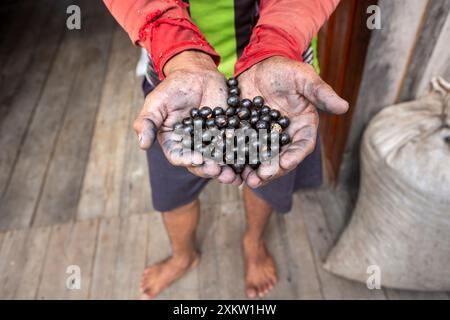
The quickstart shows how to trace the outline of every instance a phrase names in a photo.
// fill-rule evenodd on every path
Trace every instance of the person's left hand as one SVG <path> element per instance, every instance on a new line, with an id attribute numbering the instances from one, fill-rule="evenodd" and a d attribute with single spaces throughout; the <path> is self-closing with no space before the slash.
<path id="1" fill-rule="evenodd" d="M 281 114 L 289 117 L 290 126 L 286 129 L 291 138 L 291 143 L 282 148 L 279 157 L 279 161 L 263 162 L 256 171 L 247 166 L 241 176 L 249 187 L 254 188 L 261 186 L 270 181 L 285 174 L 294 169 L 315 149 L 319 119 L 316 107 L 329 113 L 342 114 L 348 110 L 348 103 L 337 95 L 330 86 L 323 81 L 309 64 L 298 62 L 279 56 L 266 59 L 256 64 L 240 75 L 238 79 L 243 98 L 252 98 L 256 96 L 262 96 L 271 108 L 279 110 Z"/>

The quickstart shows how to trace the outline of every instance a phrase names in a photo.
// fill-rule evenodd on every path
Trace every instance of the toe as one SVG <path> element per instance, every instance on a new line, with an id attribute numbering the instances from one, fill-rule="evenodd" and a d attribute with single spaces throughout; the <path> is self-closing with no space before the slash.
<path id="1" fill-rule="evenodd" d="M 247 296 L 252 299 L 257 297 L 257 292 L 255 288 L 253 287 L 249 287 L 246 291 Z"/>

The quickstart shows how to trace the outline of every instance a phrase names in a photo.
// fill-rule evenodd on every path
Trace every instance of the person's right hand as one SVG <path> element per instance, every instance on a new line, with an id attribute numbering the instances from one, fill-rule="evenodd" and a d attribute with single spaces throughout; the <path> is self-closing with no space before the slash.
<path id="1" fill-rule="evenodd" d="M 242 183 L 241 177 L 235 174 L 229 166 L 222 166 L 210 159 L 204 158 L 200 153 L 183 148 L 179 139 L 174 139 L 173 125 L 189 115 L 190 108 L 208 106 L 212 108 L 219 106 L 226 109 L 227 90 L 224 76 L 218 71 L 211 57 L 204 53 L 197 51 L 184 51 L 170 59 L 165 65 L 163 70 L 166 77 L 146 98 L 142 109 L 134 123 L 134 127 L 139 139 L 140 147 L 145 150 L 149 149 L 156 137 L 157 138 L 167 159 L 174 165 L 186 167 L 191 173 L 204 178 L 216 178 L 222 183 L 238 185 Z"/>

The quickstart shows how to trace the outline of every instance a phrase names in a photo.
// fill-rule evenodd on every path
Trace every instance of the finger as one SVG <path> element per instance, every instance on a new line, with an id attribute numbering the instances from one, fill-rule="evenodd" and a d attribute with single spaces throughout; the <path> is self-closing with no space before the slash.
<path id="1" fill-rule="evenodd" d="M 291 133 L 292 141 L 281 153 L 279 163 L 281 170 L 288 172 L 296 168 L 314 149 L 316 144 L 318 123 L 316 122 L 317 116 L 313 114 L 305 114 L 300 121 L 292 123 L 292 128 L 290 128 L 293 132 Z"/>
<path id="2" fill-rule="evenodd" d="M 259 177 L 255 171 L 253 171 L 249 173 L 245 181 L 245 182 L 250 188 L 254 189 L 259 187 L 262 186 L 263 182 L 261 178 Z"/>
<path id="3" fill-rule="evenodd" d="M 335 114 L 341 114 L 346 113 L 349 107 L 348 102 L 343 99 L 326 83 L 319 77 L 312 67 L 306 64 L 302 64 L 299 68 L 295 69 L 295 73 L 296 85 L 298 93 L 303 95 L 313 104 L 318 108 L 324 111 Z"/>
<path id="4" fill-rule="evenodd" d="M 218 181 L 223 184 L 233 184 L 236 180 L 237 176 L 233 170 L 228 166 L 222 166 L 220 175 L 217 177 Z"/>
<path id="5" fill-rule="evenodd" d="M 195 175 L 196 175 L 203 178 L 214 178 L 218 177 L 221 173 L 221 169 L 220 165 L 215 162 L 214 161 L 209 159 L 205 159 L 203 164 L 197 167 L 188 167 L 188 170 Z"/>
<path id="6" fill-rule="evenodd" d="M 163 133 L 159 135 L 160 139 L 160 144 L 162 148 L 164 154 L 171 164 L 175 166 L 190 167 L 198 167 L 204 164 L 203 156 L 199 152 L 184 148 L 180 142 L 175 140 L 171 138 L 174 133 L 170 132 L 168 133 Z"/>
<path id="7" fill-rule="evenodd" d="M 149 149 L 153 143 L 156 137 L 157 132 L 161 126 L 166 116 L 164 109 L 163 101 L 158 98 L 158 93 L 151 93 L 146 99 L 143 107 L 140 113 L 134 122 L 134 128 L 138 136 L 139 142 L 140 147 L 145 150 Z"/>

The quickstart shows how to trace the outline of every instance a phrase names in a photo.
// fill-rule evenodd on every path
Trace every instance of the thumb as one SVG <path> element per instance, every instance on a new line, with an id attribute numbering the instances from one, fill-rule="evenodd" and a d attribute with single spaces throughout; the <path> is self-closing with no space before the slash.
<path id="1" fill-rule="evenodd" d="M 141 112 L 136 119 L 133 126 L 137 135 L 139 140 L 139 144 L 141 149 L 145 150 L 149 149 L 155 140 L 156 139 L 156 135 L 163 122 L 165 118 L 163 110 L 161 105 L 153 104 L 153 106 L 151 102 L 145 104 Z"/>
<path id="2" fill-rule="evenodd" d="M 297 69 L 295 71 L 296 84 L 297 92 L 305 97 L 314 105 L 318 108 L 329 113 L 338 114 L 343 114 L 347 112 L 349 108 L 348 102 L 343 99 L 324 81 L 317 74 L 311 66 L 307 65 L 307 67 L 302 65 Z"/>

